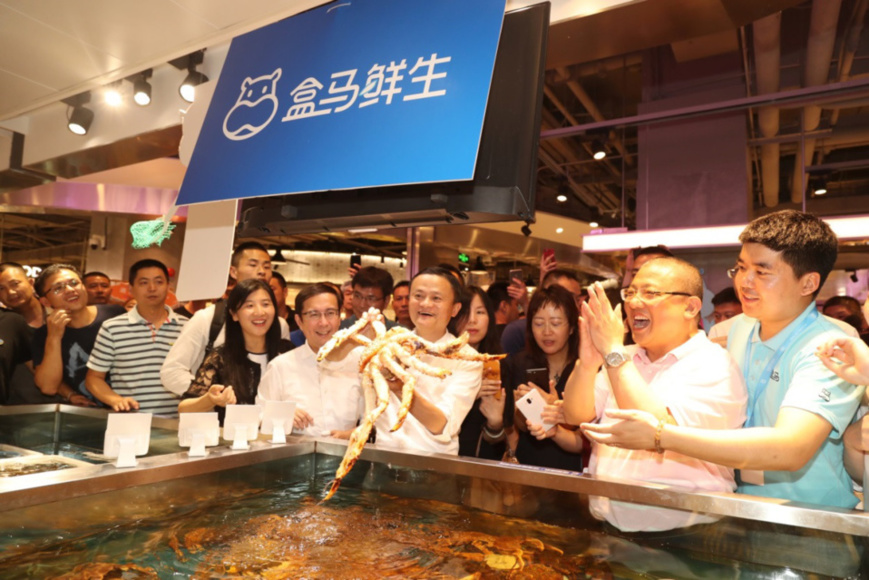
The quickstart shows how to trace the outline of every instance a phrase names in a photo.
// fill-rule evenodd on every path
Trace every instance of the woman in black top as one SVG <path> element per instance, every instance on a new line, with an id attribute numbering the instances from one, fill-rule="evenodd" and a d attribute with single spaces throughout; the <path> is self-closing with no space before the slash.
<path id="1" fill-rule="evenodd" d="M 506 399 L 499 380 L 487 378 L 484 370 L 482 387 L 474 404 L 462 424 L 459 436 L 459 455 L 492 459 L 501 459 L 505 451 L 504 443 L 505 435 L 503 423 L 503 412 Z M 484 354 L 499 354 L 501 350 L 495 327 L 495 319 L 493 305 L 486 292 L 477 286 L 467 286 L 464 291 L 461 300 L 462 308 L 449 325 L 450 332 L 457 336 L 464 332 L 469 333 L 469 345 Z M 497 365 L 498 361 L 491 361 Z"/>
<path id="2" fill-rule="evenodd" d="M 207 412 L 217 410 L 220 424 L 223 424 L 226 404 L 254 404 L 260 379 L 269 361 L 288 349 L 286 341 L 281 341 L 281 332 L 276 311 L 276 301 L 273 291 L 265 280 L 249 279 L 238 283 L 229 294 L 226 305 L 228 316 L 225 323 L 225 342 L 208 354 L 198 370 L 195 378 L 179 405 L 179 412 Z"/>
<path id="3" fill-rule="evenodd" d="M 551 440 L 538 440 L 529 434 L 523 416 L 515 410 L 515 401 L 536 387 L 550 404 L 561 397 L 567 380 L 577 360 L 579 344 L 578 311 L 573 296 L 561 286 L 554 285 L 547 288 L 538 289 L 531 297 L 528 310 L 527 321 L 526 350 L 506 358 L 502 367 L 502 383 L 506 390 L 505 425 L 511 426 L 515 417 L 515 435 L 508 437 L 508 443 L 520 463 L 563 469 L 582 471 L 582 456 L 564 450 Z M 549 379 L 549 385 L 535 385 L 527 381 L 526 372 L 534 368 L 546 368 Z"/>

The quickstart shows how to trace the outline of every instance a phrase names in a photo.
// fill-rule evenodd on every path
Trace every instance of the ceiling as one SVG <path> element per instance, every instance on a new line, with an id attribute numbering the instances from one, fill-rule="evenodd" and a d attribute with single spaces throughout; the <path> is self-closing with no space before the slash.
<path id="1" fill-rule="evenodd" d="M 634 118 L 641 113 L 643 104 L 655 98 L 656 74 L 663 62 L 679 64 L 689 77 L 673 80 L 672 91 L 688 83 L 713 85 L 722 77 L 741 77 L 745 98 L 794 92 L 811 85 L 830 86 L 840 81 L 858 82 L 869 79 L 869 43 L 864 28 L 868 0 L 646 0 L 554 0 L 549 43 L 537 193 L 537 210 L 605 226 L 633 226 L 640 164 L 639 127 Z M 266 0 L 239 2 L 232 0 L 93 0 L 84 3 L 61 0 L 0 0 L 0 128 L 27 134 L 29 116 L 64 99 L 149 68 L 169 68 L 168 61 L 199 49 L 218 50 L 237 35 L 325 2 L 321 0 Z M 869 212 L 865 193 L 869 188 L 869 90 L 828 97 L 816 123 L 807 126 L 805 105 L 778 107 L 777 189 L 768 184 L 772 170 L 762 162 L 770 135 L 764 132 L 759 106 L 744 107 L 750 195 L 756 208 L 791 206 L 797 163 L 795 134 L 820 135 L 805 164 L 828 180 L 827 213 Z M 121 156 L 120 145 L 110 143 L 57 160 L 0 173 L 0 192 L 72 176 L 77 181 L 111 183 L 177 189 L 185 169 L 170 152 L 177 151 L 178 130 L 149 134 L 149 157 L 143 158 L 143 139 L 127 140 Z M 3 248 L 84 244 L 88 214 L 42 216 L 35 212 L 7 214 Z M 782 18 L 777 34 L 766 33 L 753 23 L 781 9 Z M 275 240 L 286 245 L 312 245 L 343 234 Z M 602 162 L 592 159 L 593 137 L 604 143 L 609 155 Z M 99 155 L 102 161 L 83 174 L 77 157 Z M 399 237 L 370 242 L 391 252 L 403 243 Z M 819 60 L 820 78 L 809 79 L 808 65 Z M 763 46 L 778 50 L 779 58 L 770 65 Z M 820 6 L 832 24 L 825 29 L 818 23 Z M 508 8 L 532 2 L 509 1 Z M 566 130 L 567 136 L 554 138 L 552 133 Z M 52 233 L 36 237 L 34 230 Z"/>

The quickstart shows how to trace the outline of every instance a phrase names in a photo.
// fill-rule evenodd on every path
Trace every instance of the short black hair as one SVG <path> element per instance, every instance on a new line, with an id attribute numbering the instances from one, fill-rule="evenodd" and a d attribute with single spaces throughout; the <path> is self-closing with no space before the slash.
<path id="1" fill-rule="evenodd" d="M 450 272 L 456 277 L 458 282 L 459 282 L 460 286 L 464 286 L 464 279 L 462 273 L 458 267 L 454 265 L 446 263 L 441 263 L 436 266 Z"/>
<path id="2" fill-rule="evenodd" d="M 352 287 L 369 288 L 375 287 L 382 291 L 384 298 L 388 297 L 392 293 L 394 280 L 391 274 L 387 270 L 372 266 L 368 266 L 360 269 L 354 276 L 352 280 Z"/>
<path id="3" fill-rule="evenodd" d="M 27 272 L 21 264 L 14 262 L 2 262 L 0 265 L 0 275 L 7 270 L 11 269 L 15 269 L 19 270 L 25 274 L 26 277 Z"/>
<path id="4" fill-rule="evenodd" d="M 294 304 L 296 314 L 301 317 L 303 312 L 303 308 L 305 301 L 315 296 L 322 294 L 330 294 L 336 297 L 337 303 L 340 310 L 342 302 L 341 292 L 332 285 L 328 283 L 316 283 L 303 287 L 295 298 Z"/>
<path id="5" fill-rule="evenodd" d="M 392 292 L 394 294 L 396 290 L 402 287 L 410 287 L 410 282 L 407 280 L 402 280 L 394 285 Z"/>
<path id="6" fill-rule="evenodd" d="M 157 268 L 161 269 L 166 277 L 167 283 L 169 280 L 169 276 L 168 269 L 165 264 L 158 260 L 149 258 L 147 259 L 143 259 L 136 262 L 130 267 L 129 271 L 128 282 L 132 285 L 136 276 L 140 270 L 147 268 Z"/>
<path id="7" fill-rule="evenodd" d="M 733 303 L 739 304 L 740 301 L 734 288 L 732 286 L 724 289 L 713 296 L 712 303 L 714 306 L 718 306 L 722 304 Z"/>
<path id="8" fill-rule="evenodd" d="M 576 274 L 572 271 L 564 269 L 554 269 L 546 274 L 541 285 L 545 287 L 553 283 L 557 280 L 563 278 L 567 278 L 579 283 L 579 280 Z"/>
<path id="9" fill-rule="evenodd" d="M 820 281 L 814 296 L 815 298 L 834 266 L 838 255 L 838 239 L 828 224 L 816 216 L 796 210 L 783 210 L 757 218 L 748 224 L 739 237 L 741 244 L 754 243 L 760 244 L 774 251 L 781 253 L 783 261 L 793 269 L 796 279 L 808 273 L 813 272 L 820 274 Z"/>
<path id="10" fill-rule="evenodd" d="M 463 290 L 463 286 L 450 270 L 439 266 L 435 266 L 424 269 L 413 276 L 411 283 L 420 276 L 425 275 L 432 275 L 441 277 L 447 280 L 449 283 L 453 293 L 453 304 L 461 301 Z"/>
<path id="11" fill-rule="evenodd" d="M 74 266 L 70 264 L 54 263 L 56 264 L 51 264 L 44 269 L 42 271 L 36 279 L 34 285 L 35 290 L 38 296 L 43 297 L 45 296 L 45 286 L 48 279 L 63 270 L 67 270 L 73 272 L 82 281 L 82 276 L 79 270 Z"/>
<path id="12" fill-rule="evenodd" d="M 276 280 L 282 289 L 287 289 L 287 283 L 285 277 L 277 271 L 273 270 L 272 273 L 272 279 Z"/>
<path id="13" fill-rule="evenodd" d="M 91 277 L 102 277 L 107 279 L 111 281 L 111 279 L 108 275 L 103 272 L 99 271 L 90 271 L 81 276 L 81 280 L 84 281 Z"/>
<path id="14" fill-rule="evenodd" d="M 507 301 L 509 303 L 513 300 L 507 290 L 509 286 L 509 283 L 504 281 L 496 281 L 490 285 L 486 291 L 487 294 L 492 303 L 494 310 L 498 309 L 503 301 Z"/>
<path id="15" fill-rule="evenodd" d="M 236 267 L 239 265 L 243 252 L 247 250 L 258 250 L 268 254 L 267 250 L 261 243 L 253 241 L 247 241 L 249 242 L 244 242 L 236 246 L 231 257 L 231 266 Z"/>
<path id="16" fill-rule="evenodd" d="M 828 307 L 837 306 L 843 306 L 850 312 L 853 314 L 861 314 L 861 306 L 858 300 L 850 296 L 833 296 L 824 302 L 822 310 L 825 311 Z"/>

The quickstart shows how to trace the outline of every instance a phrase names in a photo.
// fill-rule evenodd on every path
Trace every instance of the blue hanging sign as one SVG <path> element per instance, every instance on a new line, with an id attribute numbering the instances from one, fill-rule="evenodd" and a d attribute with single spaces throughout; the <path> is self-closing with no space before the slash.
<path id="1" fill-rule="evenodd" d="M 241 198 L 415 183 L 472 180 L 506 0 L 353 0 L 332 3 L 233 39 L 179 194 L 178 205 Z"/>

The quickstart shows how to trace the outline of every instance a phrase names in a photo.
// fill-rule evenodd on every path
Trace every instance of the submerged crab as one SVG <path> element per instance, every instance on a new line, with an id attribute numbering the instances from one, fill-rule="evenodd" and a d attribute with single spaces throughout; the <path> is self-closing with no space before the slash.
<path id="1" fill-rule="evenodd" d="M 402 382 L 401 404 L 392 431 L 401 428 L 412 404 L 416 379 L 410 370 L 442 379 L 450 375 L 451 371 L 433 366 L 417 358 L 420 353 L 437 357 L 473 361 L 497 360 L 505 356 L 462 352 L 462 347 L 468 343 L 468 333 L 446 343 L 435 344 L 423 339 L 408 329 L 396 327 L 387 331 L 379 310 L 371 307 L 354 325 L 335 334 L 318 352 L 317 360 L 321 361 L 347 341 L 351 340 L 365 347 L 360 357 L 359 367 L 366 401 L 366 416 L 351 434 L 346 452 L 324 501 L 330 499 L 338 489 L 342 480 L 352 468 L 361 452 L 376 421 L 389 405 L 389 387 L 388 380 L 394 378 Z M 369 325 L 373 328 L 375 336 L 372 340 L 360 333 Z"/>

